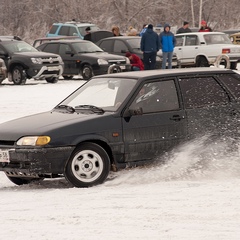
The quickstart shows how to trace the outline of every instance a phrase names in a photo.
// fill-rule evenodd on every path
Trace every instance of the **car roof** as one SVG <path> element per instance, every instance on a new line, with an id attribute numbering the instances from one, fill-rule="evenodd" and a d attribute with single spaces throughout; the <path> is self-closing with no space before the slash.
<path id="1" fill-rule="evenodd" d="M 206 73 L 213 74 L 229 73 L 233 73 L 235 72 L 229 69 L 224 69 L 213 67 L 209 67 L 203 68 L 197 67 L 195 68 L 184 68 L 168 69 L 164 70 L 160 69 L 154 70 L 134 71 L 128 72 L 124 72 L 111 74 L 107 74 L 99 76 L 95 76 L 94 78 L 104 77 L 111 78 L 120 78 L 118 77 L 125 78 L 141 79 L 150 78 L 162 77 L 179 76 L 183 76 L 187 74 L 208 74 Z"/>
<path id="2" fill-rule="evenodd" d="M 100 40 L 100 41 L 110 39 L 121 39 L 125 40 L 134 39 L 138 39 L 142 37 L 138 36 L 114 36 L 112 37 L 108 37 Z"/>
<path id="3" fill-rule="evenodd" d="M 187 32 L 189 33 L 184 33 L 178 34 L 175 36 L 188 35 L 206 35 L 207 33 L 207 35 L 222 34 L 226 34 L 222 32 Z"/>
<path id="4" fill-rule="evenodd" d="M 83 43 L 88 42 L 90 41 L 79 39 L 61 39 L 59 40 L 53 40 L 46 42 L 42 43 L 44 44 L 57 43 L 74 43 L 79 42 Z"/>

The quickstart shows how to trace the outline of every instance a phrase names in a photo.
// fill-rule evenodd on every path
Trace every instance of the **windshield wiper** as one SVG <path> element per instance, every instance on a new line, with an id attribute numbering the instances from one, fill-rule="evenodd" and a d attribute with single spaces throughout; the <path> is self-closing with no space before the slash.
<path id="1" fill-rule="evenodd" d="M 95 113 L 104 113 L 105 111 L 103 109 L 93 105 L 77 105 L 79 106 L 75 106 L 75 110 L 90 110 Z"/>
<path id="2" fill-rule="evenodd" d="M 64 109 L 72 113 L 76 111 L 75 110 L 73 107 L 66 105 L 59 105 L 54 108 L 56 109 Z"/>

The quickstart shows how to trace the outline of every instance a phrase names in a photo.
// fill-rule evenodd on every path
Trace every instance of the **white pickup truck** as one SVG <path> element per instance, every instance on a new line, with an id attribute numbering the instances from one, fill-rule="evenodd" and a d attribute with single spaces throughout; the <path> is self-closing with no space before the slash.
<path id="1" fill-rule="evenodd" d="M 226 34 L 219 32 L 194 32 L 190 33 L 176 34 L 176 43 L 174 51 L 176 53 L 181 66 L 182 67 L 190 66 L 203 67 L 207 67 L 211 65 L 224 64 L 226 68 L 236 69 L 238 61 L 240 63 L 240 46 L 232 44 L 229 38 Z"/>

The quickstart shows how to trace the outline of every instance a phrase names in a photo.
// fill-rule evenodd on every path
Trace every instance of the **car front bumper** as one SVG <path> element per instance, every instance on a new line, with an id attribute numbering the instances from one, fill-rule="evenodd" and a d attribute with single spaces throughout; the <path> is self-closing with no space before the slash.
<path id="1" fill-rule="evenodd" d="M 66 147 L 44 148 L 23 148 L 19 149 L 15 148 L 7 149 L 0 148 L 5 151 L 8 151 L 10 160 L 9 162 L 0 162 L 0 171 L 8 172 L 12 175 L 27 174 L 62 174 L 67 161 L 69 159 L 74 147 L 70 146 Z"/>

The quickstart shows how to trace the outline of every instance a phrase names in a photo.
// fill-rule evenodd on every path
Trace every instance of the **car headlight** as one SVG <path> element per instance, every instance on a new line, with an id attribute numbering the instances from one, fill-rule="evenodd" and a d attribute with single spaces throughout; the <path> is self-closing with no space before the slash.
<path id="1" fill-rule="evenodd" d="M 41 146 L 45 145 L 49 143 L 51 139 L 49 136 L 26 136 L 21 138 L 17 141 L 17 145 L 26 146 Z"/>
<path id="2" fill-rule="evenodd" d="M 126 57 L 125 60 L 126 58 L 126 64 L 130 64 L 130 62 L 129 58 Z"/>
<path id="3" fill-rule="evenodd" d="M 31 61 L 35 64 L 42 64 L 42 59 L 40 58 L 31 58 Z"/>
<path id="4" fill-rule="evenodd" d="M 108 65 L 108 61 L 107 61 L 103 59 L 98 59 L 97 61 L 99 65 Z"/>

